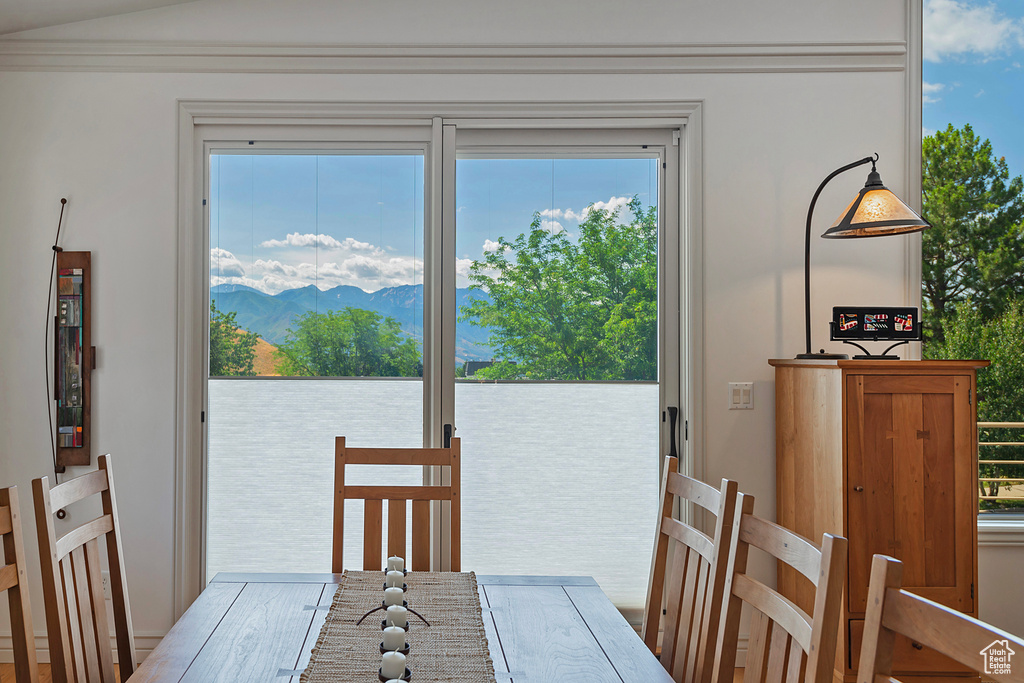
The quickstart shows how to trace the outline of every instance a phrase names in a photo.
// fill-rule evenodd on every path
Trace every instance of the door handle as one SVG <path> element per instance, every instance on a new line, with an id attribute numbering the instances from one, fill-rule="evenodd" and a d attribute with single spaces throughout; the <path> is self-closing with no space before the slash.
<path id="1" fill-rule="evenodd" d="M 678 458 L 676 440 L 676 423 L 679 411 L 678 407 L 670 406 L 667 409 L 669 417 L 670 435 L 670 443 L 669 456 Z"/>
<path id="2" fill-rule="evenodd" d="M 862 486 L 854 486 L 853 489 L 856 492 L 862 492 L 864 491 L 864 487 Z"/>

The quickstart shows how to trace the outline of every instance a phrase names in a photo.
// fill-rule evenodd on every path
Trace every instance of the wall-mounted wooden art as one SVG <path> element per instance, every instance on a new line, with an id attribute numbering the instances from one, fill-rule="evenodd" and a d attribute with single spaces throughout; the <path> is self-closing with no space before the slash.
<path id="1" fill-rule="evenodd" d="M 57 405 L 57 443 L 56 464 L 60 472 L 66 466 L 90 465 L 90 376 L 95 364 L 95 350 L 91 343 L 91 285 L 90 280 L 91 252 L 62 252 L 57 253 L 57 292 L 58 298 L 55 341 L 55 398 Z"/>

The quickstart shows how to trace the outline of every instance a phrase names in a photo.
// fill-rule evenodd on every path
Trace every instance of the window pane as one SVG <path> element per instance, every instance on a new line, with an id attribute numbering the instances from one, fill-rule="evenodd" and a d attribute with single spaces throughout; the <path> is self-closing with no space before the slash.
<path id="1" fill-rule="evenodd" d="M 569 159 L 459 158 L 456 171 L 459 320 L 457 334 L 456 426 L 463 441 L 463 564 L 479 572 L 593 575 L 619 608 L 639 608 L 644 602 L 658 503 L 658 224 L 657 207 L 659 158 L 587 158 Z"/>
<path id="2" fill-rule="evenodd" d="M 210 579 L 219 571 L 326 571 L 330 570 L 335 436 L 345 436 L 351 446 L 422 446 L 423 216 L 423 154 L 211 155 L 210 255 L 211 289 L 210 376 L 208 383 L 208 509 L 207 572 Z M 361 565 L 362 507 L 355 503 L 346 513 L 346 566 Z M 379 483 L 382 474 L 362 467 L 348 477 L 352 483 Z M 421 468 L 410 468 L 388 481 L 422 483 Z"/>

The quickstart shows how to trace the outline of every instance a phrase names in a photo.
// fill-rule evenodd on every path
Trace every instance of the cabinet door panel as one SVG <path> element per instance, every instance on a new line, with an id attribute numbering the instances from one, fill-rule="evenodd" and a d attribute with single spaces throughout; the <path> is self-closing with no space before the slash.
<path id="1" fill-rule="evenodd" d="M 969 378 L 949 376 L 849 376 L 847 382 L 848 532 L 850 540 L 850 611 L 861 612 L 866 608 L 867 581 L 872 554 L 885 553 L 904 561 L 904 587 L 914 592 L 960 610 L 970 611 L 973 605 L 969 580 L 973 554 L 969 529 L 955 522 L 974 496 L 971 474 L 972 450 L 963 448 L 963 436 L 971 427 L 968 397 Z"/>
<path id="2" fill-rule="evenodd" d="M 892 396 L 884 394 L 864 394 L 864 376 L 850 376 L 847 385 L 847 439 L 848 457 L 847 496 L 848 516 L 847 535 L 849 542 L 848 578 L 850 589 L 850 610 L 861 612 L 865 610 L 867 586 L 870 574 L 870 558 L 876 553 L 895 555 L 895 504 L 893 480 L 893 460 L 892 441 L 885 438 L 885 432 L 892 429 Z"/>
<path id="3" fill-rule="evenodd" d="M 924 453 L 924 517 L 925 585 L 934 586 L 956 586 L 956 533 L 951 533 L 955 528 L 956 474 L 954 444 L 953 395 L 925 395 L 923 399 L 925 424 L 923 430 L 926 435 L 923 441 Z"/>

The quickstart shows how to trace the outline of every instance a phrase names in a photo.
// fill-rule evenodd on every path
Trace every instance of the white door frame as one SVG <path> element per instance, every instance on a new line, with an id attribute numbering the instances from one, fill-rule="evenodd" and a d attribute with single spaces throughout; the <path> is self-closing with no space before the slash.
<path id="1" fill-rule="evenodd" d="M 678 247 L 681 291 L 675 293 L 679 308 L 680 344 L 679 384 L 681 396 L 663 398 L 663 405 L 681 405 L 679 434 L 688 428 L 689 439 L 679 443 L 687 472 L 701 477 L 704 470 L 703 421 L 703 264 L 702 101 L 682 101 L 497 103 L 359 102 L 258 102 L 181 100 L 178 104 L 178 247 L 175 459 L 175 522 L 174 615 L 180 617 L 205 586 L 206 469 L 204 460 L 205 344 L 207 250 L 206 233 L 208 207 L 205 202 L 207 151 L 210 145 L 239 135 L 226 135 L 226 131 L 257 130 L 265 133 L 259 137 L 293 145 L 338 142 L 338 131 L 354 127 L 388 130 L 388 138 L 426 139 L 433 151 L 444 144 L 443 122 L 471 128 L 678 128 L 681 132 L 678 146 L 670 148 L 678 153 Z M 440 235 L 446 211 L 435 203 L 425 204 L 425 233 Z M 425 193 L 445 177 L 438 155 L 430 155 L 426 160 Z M 431 432 L 444 422 L 430 417 L 425 425 L 424 440 L 437 441 L 441 435 Z M 425 272 L 425 286 L 442 286 L 440 272 Z M 425 368 L 424 392 L 442 390 L 428 379 Z M 425 245 L 436 258 L 441 256 L 439 243 Z M 428 318 L 425 324 L 441 326 L 442 320 Z M 440 348 L 430 352 L 440 359 Z M 444 372 L 443 362 L 433 371 Z"/>

